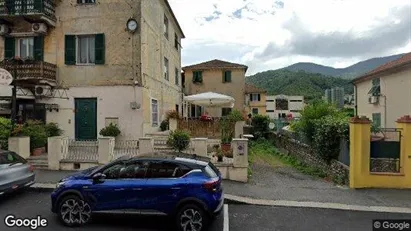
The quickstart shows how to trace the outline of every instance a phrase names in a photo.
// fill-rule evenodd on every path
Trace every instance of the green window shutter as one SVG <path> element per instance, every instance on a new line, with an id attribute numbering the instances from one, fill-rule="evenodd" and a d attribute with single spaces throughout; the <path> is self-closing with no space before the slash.
<path id="1" fill-rule="evenodd" d="M 68 65 L 75 65 L 76 63 L 76 43 L 75 45 L 76 40 L 75 35 L 65 35 L 65 64 Z"/>
<path id="2" fill-rule="evenodd" d="M 224 70 L 222 73 L 222 82 L 225 83 L 226 81 L 226 73 Z"/>
<path id="3" fill-rule="evenodd" d="M 44 57 L 44 37 L 42 36 L 36 36 L 38 37 L 34 37 L 34 59 L 38 61 L 43 61 Z"/>
<path id="4" fill-rule="evenodd" d="M 105 64 L 105 38 L 104 34 L 97 34 L 95 40 L 95 64 Z"/>
<path id="5" fill-rule="evenodd" d="M 374 125 L 377 127 L 381 127 L 381 114 L 379 113 L 373 113 L 372 116 Z"/>
<path id="6" fill-rule="evenodd" d="M 254 95 L 251 94 L 249 95 L 250 101 L 253 101 L 253 97 L 252 96 Z"/>
<path id="7" fill-rule="evenodd" d="M 197 72 L 193 72 L 193 77 L 192 81 L 195 82 L 197 81 Z"/>
<path id="8" fill-rule="evenodd" d="M 198 78 L 199 82 L 202 82 L 203 81 L 202 76 L 202 72 L 199 72 L 199 77 Z"/>
<path id="9" fill-rule="evenodd" d="M 226 82 L 231 82 L 231 71 L 227 71 L 226 74 L 227 75 L 226 78 Z"/>
<path id="10" fill-rule="evenodd" d="M 5 51 L 4 56 L 5 59 L 10 59 L 15 57 L 15 38 L 11 37 L 5 37 L 4 42 L 5 40 L 4 47 L 5 47 L 4 50 Z"/>
<path id="11" fill-rule="evenodd" d="M 261 101 L 261 96 L 262 95 L 258 94 L 258 101 Z"/>

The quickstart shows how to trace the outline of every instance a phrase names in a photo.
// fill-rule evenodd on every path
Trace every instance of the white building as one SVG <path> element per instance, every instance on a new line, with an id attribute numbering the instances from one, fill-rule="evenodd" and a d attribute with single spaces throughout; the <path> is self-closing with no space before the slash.
<path id="1" fill-rule="evenodd" d="M 286 118 L 287 116 L 291 114 L 293 118 L 297 118 L 300 117 L 300 113 L 303 109 L 305 104 L 304 103 L 304 97 L 302 96 L 291 96 L 281 95 L 278 95 L 274 96 L 267 96 L 266 105 L 267 111 L 267 115 L 272 119 Z"/>

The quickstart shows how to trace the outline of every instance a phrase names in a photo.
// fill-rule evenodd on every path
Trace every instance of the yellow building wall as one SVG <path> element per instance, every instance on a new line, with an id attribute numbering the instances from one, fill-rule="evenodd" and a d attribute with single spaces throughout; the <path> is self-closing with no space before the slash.
<path id="1" fill-rule="evenodd" d="M 213 92 L 231 96 L 235 99 L 235 104 L 233 108 L 243 112 L 245 105 L 244 97 L 245 93 L 245 69 L 213 69 L 209 70 L 202 70 L 203 83 L 199 84 L 195 84 L 192 82 L 193 78 L 193 70 L 185 70 L 185 94 L 190 95 L 207 92 Z M 221 117 L 221 108 L 208 108 L 204 109 L 209 113 L 210 116 L 217 117 Z M 231 82 L 227 83 L 223 83 L 222 80 L 223 71 L 232 71 L 231 78 Z"/>
<path id="2" fill-rule="evenodd" d="M 371 121 L 366 118 L 354 118 L 350 124 L 350 188 L 411 188 L 411 160 L 408 156 L 411 151 L 411 131 L 411 118 L 409 117 L 404 121 L 397 122 L 397 128 L 401 129 L 401 141 L 400 166 L 400 173 L 370 173 L 370 161 Z"/>
<path id="3" fill-rule="evenodd" d="M 248 106 L 246 106 L 246 110 L 245 110 L 247 114 L 252 113 L 252 109 L 254 108 L 258 108 L 258 114 L 261 115 L 265 115 L 267 114 L 266 109 L 266 94 L 264 93 L 259 93 L 260 95 L 260 101 L 250 101 L 248 100 Z M 250 98 L 250 95 L 248 94 L 246 94 L 246 101 Z"/>

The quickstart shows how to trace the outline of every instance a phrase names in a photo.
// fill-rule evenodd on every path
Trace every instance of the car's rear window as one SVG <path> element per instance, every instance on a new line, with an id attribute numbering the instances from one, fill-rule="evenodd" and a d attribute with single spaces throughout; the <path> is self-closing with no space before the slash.
<path id="1" fill-rule="evenodd" d="M 209 163 L 208 165 L 204 167 L 204 172 L 211 178 L 217 177 L 218 175 L 216 171 L 214 169 L 213 171 L 212 165 L 211 167 Z"/>
<path id="2" fill-rule="evenodd" d="M 27 161 L 15 153 L 13 152 L 3 152 L 5 153 L 0 153 L 0 165 L 12 164 L 16 164 L 20 163 L 24 164 L 28 162 Z"/>

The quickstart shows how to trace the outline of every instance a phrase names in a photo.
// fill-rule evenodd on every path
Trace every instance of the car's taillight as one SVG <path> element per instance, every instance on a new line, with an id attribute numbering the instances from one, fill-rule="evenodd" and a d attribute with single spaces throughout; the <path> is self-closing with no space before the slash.
<path id="1" fill-rule="evenodd" d="M 203 186 L 205 189 L 211 192 L 213 192 L 217 191 L 219 183 L 220 183 L 218 178 L 213 180 L 212 180 L 204 183 Z"/>
<path id="2" fill-rule="evenodd" d="M 34 166 L 30 164 L 29 166 L 29 170 L 30 172 L 34 172 Z"/>

